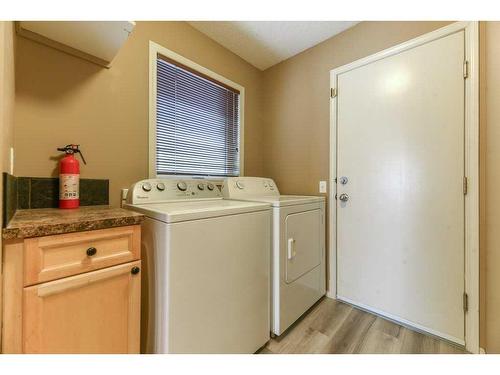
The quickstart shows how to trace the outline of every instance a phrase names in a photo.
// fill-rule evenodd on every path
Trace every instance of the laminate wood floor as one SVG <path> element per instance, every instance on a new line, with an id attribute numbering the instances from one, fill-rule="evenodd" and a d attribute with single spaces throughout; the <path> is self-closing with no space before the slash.
<path id="1" fill-rule="evenodd" d="M 314 306 L 284 334 L 277 338 L 271 340 L 258 352 L 262 354 L 289 354 L 332 353 L 393 354 L 397 353 L 414 354 L 466 354 L 465 350 L 442 340 L 409 329 L 341 302 L 325 297 Z"/>

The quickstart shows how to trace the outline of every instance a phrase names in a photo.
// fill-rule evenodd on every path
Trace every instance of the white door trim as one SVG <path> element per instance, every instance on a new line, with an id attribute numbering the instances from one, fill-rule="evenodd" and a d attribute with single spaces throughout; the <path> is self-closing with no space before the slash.
<path id="1" fill-rule="evenodd" d="M 478 21 L 468 22 L 463 21 L 454 23 L 406 42 L 353 62 L 330 71 L 330 83 L 332 89 L 337 90 L 337 76 L 350 70 L 399 53 L 429 42 L 463 30 L 465 34 L 465 54 L 468 65 L 468 77 L 465 81 L 465 173 L 468 179 L 468 189 L 465 200 L 465 290 L 468 296 L 468 310 L 465 315 L 465 346 L 468 351 L 474 353 L 479 353 L 479 208 L 479 38 Z M 336 286 L 337 282 L 336 233 L 336 206 L 335 202 L 336 188 L 337 120 L 337 98 L 333 97 L 330 101 L 330 163 L 329 220 L 329 279 L 327 297 L 336 298 L 337 294 Z"/>

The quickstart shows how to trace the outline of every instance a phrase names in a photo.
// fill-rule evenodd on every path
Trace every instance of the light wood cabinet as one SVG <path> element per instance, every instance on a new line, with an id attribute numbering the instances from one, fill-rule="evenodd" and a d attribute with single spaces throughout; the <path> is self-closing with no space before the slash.
<path id="1" fill-rule="evenodd" d="M 141 265 L 140 258 L 140 225 L 130 226 L 12 241 L 8 241 L 4 247 L 4 291 L 2 343 L 2 352 L 7 353 L 138 353 L 140 348 Z M 85 253 L 90 247 L 96 249 L 92 256 Z"/>

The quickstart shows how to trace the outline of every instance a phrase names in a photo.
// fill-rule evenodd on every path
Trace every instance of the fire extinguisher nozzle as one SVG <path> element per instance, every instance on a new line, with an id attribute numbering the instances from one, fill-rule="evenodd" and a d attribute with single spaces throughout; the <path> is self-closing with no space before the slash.
<path id="1" fill-rule="evenodd" d="M 60 151 L 64 152 L 67 154 L 72 154 L 79 153 L 84 164 L 86 165 L 86 162 L 80 149 L 79 150 L 79 145 L 74 144 L 70 144 L 60 148 L 58 146 L 57 150 Z"/>

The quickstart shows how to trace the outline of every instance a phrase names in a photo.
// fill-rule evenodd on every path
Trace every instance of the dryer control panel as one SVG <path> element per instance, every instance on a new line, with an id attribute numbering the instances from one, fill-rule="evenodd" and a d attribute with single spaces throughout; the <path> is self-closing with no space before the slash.
<path id="1" fill-rule="evenodd" d="M 179 200 L 204 199 L 209 199 L 222 198 L 222 194 L 220 188 L 220 182 L 202 179 L 166 179 L 150 179 L 142 180 L 132 185 L 128 192 L 126 202 L 130 204 L 155 203 Z"/>
<path id="2" fill-rule="evenodd" d="M 275 182 L 271 178 L 251 177 L 232 177 L 224 179 L 222 190 L 224 197 L 234 199 L 249 197 L 270 196 L 279 196 L 280 194 Z"/>

